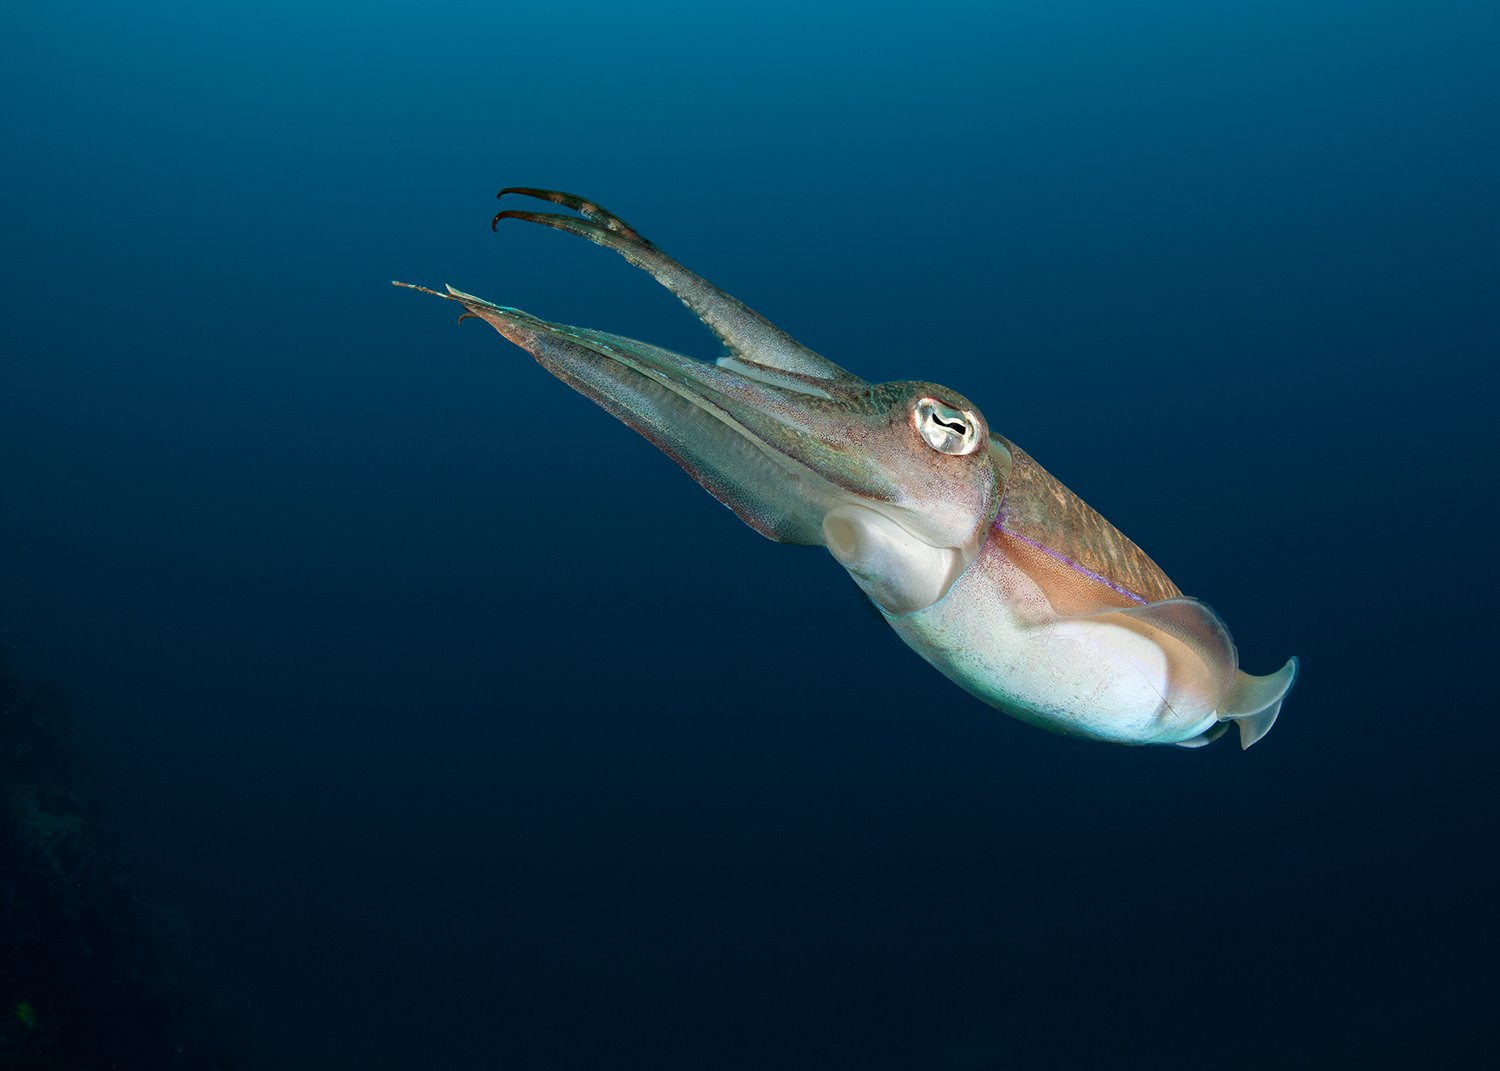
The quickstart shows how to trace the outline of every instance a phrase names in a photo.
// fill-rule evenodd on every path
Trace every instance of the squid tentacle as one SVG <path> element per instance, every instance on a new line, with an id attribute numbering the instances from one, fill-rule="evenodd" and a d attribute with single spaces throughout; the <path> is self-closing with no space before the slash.
<path id="1" fill-rule="evenodd" d="M 583 217 L 519 210 L 502 210 L 492 219 L 492 229 L 505 218 L 538 224 L 578 236 L 616 252 L 633 265 L 644 270 L 683 302 L 735 358 L 817 379 L 847 383 L 861 382 L 857 377 L 812 351 L 738 300 L 667 255 L 618 217 L 591 201 L 564 192 L 512 186 L 499 194 L 520 193 L 579 211 Z"/>
<path id="2" fill-rule="evenodd" d="M 563 192 L 530 187 L 508 187 L 497 193 L 497 198 L 502 198 L 509 194 L 518 194 L 549 202 L 578 212 L 588 220 L 602 225 L 610 230 L 648 246 L 653 244 L 617 215 L 589 199 Z M 504 214 L 499 212 L 492 223 L 492 229 Z"/>

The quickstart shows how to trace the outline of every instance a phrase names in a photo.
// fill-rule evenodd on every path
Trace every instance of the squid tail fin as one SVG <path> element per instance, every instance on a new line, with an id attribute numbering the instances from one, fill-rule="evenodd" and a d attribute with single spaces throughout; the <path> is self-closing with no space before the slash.
<path id="1" fill-rule="evenodd" d="M 1239 731 L 1241 748 L 1246 750 L 1271 730 L 1286 696 L 1292 687 L 1298 672 L 1298 661 L 1294 656 L 1276 673 L 1264 676 L 1253 676 L 1240 671 L 1220 706 L 1217 715 L 1220 722 L 1234 722 Z"/>

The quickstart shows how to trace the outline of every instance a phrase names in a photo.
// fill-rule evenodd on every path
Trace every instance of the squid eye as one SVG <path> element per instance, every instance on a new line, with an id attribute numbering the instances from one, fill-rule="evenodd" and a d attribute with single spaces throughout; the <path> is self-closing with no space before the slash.
<path id="1" fill-rule="evenodd" d="M 924 397 L 915 404 L 913 414 L 918 432 L 928 445 L 943 454 L 959 456 L 970 454 L 979 447 L 982 435 L 979 423 L 974 414 L 956 409 L 930 397 Z"/>

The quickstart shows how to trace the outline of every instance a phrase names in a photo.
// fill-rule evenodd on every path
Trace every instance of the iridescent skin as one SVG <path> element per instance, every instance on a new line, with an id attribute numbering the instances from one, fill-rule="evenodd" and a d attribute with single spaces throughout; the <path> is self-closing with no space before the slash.
<path id="1" fill-rule="evenodd" d="M 1228 631 L 1208 606 L 1185 596 L 1143 552 L 1008 440 L 990 431 L 975 405 L 947 387 L 920 381 L 869 384 L 801 345 L 741 303 L 668 257 L 618 217 L 586 199 L 554 191 L 514 187 L 500 193 L 532 196 L 579 212 L 579 216 L 511 210 L 497 214 L 573 233 L 619 253 L 677 295 L 722 342 L 727 352 L 712 365 L 624 337 L 549 322 L 456 290 L 419 290 L 454 301 L 532 354 L 543 367 L 653 442 L 752 527 L 772 540 L 827 547 L 910 647 L 957 684 L 1006 713 L 1055 732 L 1118 743 L 1202 745 L 1235 723 L 1245 748 L 1268 732 L 1297 673 L 1295 658 L 1271 676 L 1242 673 Z"/>

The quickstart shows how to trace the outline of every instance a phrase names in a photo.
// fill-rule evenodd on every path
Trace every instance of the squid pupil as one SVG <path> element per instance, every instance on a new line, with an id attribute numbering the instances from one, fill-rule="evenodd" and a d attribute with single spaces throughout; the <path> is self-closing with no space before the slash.
<path id="1" fill-rule="evenodd" d="M 932 418 L 934 422 L 945 428 L 960 434 L 964 434 L 967 430 L 966 426 L 960 422 L 948 422 L 935 415 Z"/>

